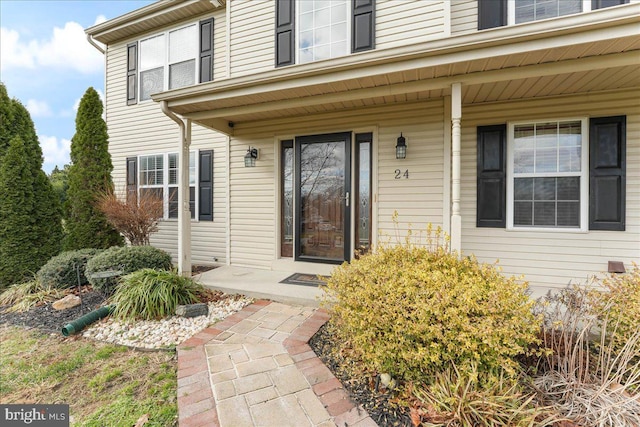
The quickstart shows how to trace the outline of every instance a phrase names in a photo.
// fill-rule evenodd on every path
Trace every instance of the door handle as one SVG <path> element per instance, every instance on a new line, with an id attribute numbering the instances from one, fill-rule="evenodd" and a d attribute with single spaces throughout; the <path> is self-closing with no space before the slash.
<path id="1" fill-rule="evenodd" d="M 349 207 L 350 199 L 350 193 L 347 191 L 345 195 L 345 199 L 346 207 Z"/>

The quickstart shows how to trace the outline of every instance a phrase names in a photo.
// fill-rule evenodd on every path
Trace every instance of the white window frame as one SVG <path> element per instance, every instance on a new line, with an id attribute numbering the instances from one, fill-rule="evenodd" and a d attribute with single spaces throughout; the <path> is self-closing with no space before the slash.
<path id="1" fill-rule="evenodd" d="M 515 19 L 515 6 L 516 0 L 507 0 L 507 25 L 511 26 L 514 25 L 519 25 L 545 20 L 552 19 L 560 17 L 559 16 L 528 21 L 516 24 Z M 582 11 L 561 16 L 568 16 L 580 13 L 589 12 L 591 11 L 592 1 L 590 0 L 582 0 Z"/>
<path id="2" fill-rule="evenodd" d="M 140 190 L 147 188 L 159 188 L 163 189 L 163 220 L 172 221 L 177 221 L 177 218 L 169 218 L 169 189 L 178 187 L 178 184 L 169 184 L 169 155 L 177 155 L 177 175 L 179 183 L 180 165 L 180 156 L 178 152 L 165 152 L 163 153 L 156 153 L 142 154 L 137 156 L 138 168 L 137 187 L 138 197 L 140 194 Z M 140 177 L 143 171 L 141 167 L 141 159 L 144 157 L 151 157 L 154 156 L 162 156 L 163 160 L 163 168 L 162 172 L 163 180 L 163 184 L 146 185 L 142 185 Z M 194 155 L 194 181 L 193 185 L 195 189 L 195 199 L 192 201 L 194 205 L 194 217 L 190 219 L 197 223 L 199 219 L 199 185 L 198 181 L 199 171 L 199 150 L 190 150 L 190 156 Z M 189 187 L 193 186 L 190 183 Z"/>
<path id="3" fill-rule="evenodd" d="M 152 98 L 142 100 L 142 88 L 143 84 L 141 74 L 148 69 L 142 69 L 142 42 L 160 36 L 164 36 L 165 41 L 164 46 L 163 73 L 163 91 L 169 90 L 169 81 L 170 65 L 174 65 L 169 62 L 170 46 L 170 33 L 192 26 L 196 26 L 196 36 L 193 41 L 199 47 L 199 27 L 197 21 L 171 28 L 162 32 L 147 36 L 138 40 L 139 51 L 138 58 L 137 71 L 138 91 L 137 96 L 140 103 L 152 101 Z M 198 72 L 200 68 L 200 55 L 197 53 L 199 48 L 197 48 L 195 57 L 194 78 L 194 85 L 198 83 Z"/>
<path id="4" fill-rule="evenodd" d="M 301 62 L 300 45 L 301 38 L 300 34 L 303 30 L 300 24 L 300 2 L 305 0 L 296 0 L 295 17 L 295 64 L 306 64 L 329 60 L 336 58 L 343 57 L 343 56 L 332 56 L 328 58 L 315 60 L 311 61 Z M 346 4 L 346 29 L 347 51 L 344 56 L 351 54 L 353 40 L 352 39 L 352 23 L 353 5 L 351 0 L 343 0 Z"/>
<path id="5" fill-rule="evenodd" d="M 588 232 L 589 198 L 589 124 L 588 117 L 553 117 L 512 122 L 508 122 L 507 147 L 507 180 L 506 187 L 507 193 L 506 208 L 507 220 L 506 229 L 514 231 L 557 232 Z M 580 180 L 580 227 L 538 227 L 514 226 L 514 181 L 516 177 L 514 173 L 514 131 L 516 126 L 549 122 L 567 122 L 570 121 L 581 121 L 581 169 L 579 174 Z M 557 177 L 577 176 L 576 172 L 552 172 L 546 173 L 519 174 L 518 177 Z"/>

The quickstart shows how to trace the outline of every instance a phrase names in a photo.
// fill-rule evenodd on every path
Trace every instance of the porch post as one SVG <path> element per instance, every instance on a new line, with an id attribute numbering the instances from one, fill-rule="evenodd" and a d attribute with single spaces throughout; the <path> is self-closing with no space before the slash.
<path id="1" fill-rule="evenodd" d="M 453 83 L 451 87 L 451 111 L 452 133 L 452 160 L 451 171 L 452 193 L 451 225 L 450 246 L 451 251 L 456 251 L 461 254 L 461 224 L 460 201 L 461 167 L 460 153 L 461 153 L 461 83 Z"/>
<path id="2" fill-rule="evenodd" d="M 178 208 L 178 269 L 180 274 L 187 277 L 191 275 L 191 226 L 189 176 L 189 164 L 191 137 L 191 120 L 187 119 L 185 129 L 181 136 L 179 160 L 179 169 Z"/>

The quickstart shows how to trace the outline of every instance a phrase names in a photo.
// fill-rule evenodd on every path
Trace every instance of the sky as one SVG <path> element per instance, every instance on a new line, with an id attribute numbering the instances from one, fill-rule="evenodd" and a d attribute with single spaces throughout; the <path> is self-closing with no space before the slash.
<path id="1" fill-rule="evenodd" d="M 60 169 L 71 161 L 69 156 L 71 140 L 75 131 L 75 118 L 80 99 L 89 87 L 94 87 L 103 98 L 104 90 L 104 59 L 102 54 L 87 42 L 84 29 L 150 4 L 153 0 L 130 1 L 126 0 L 0 0 L 0 79 L 6 86 L 9 96 L 22 102 L 28 110 L 35 125 L 44 158 L 43 170 L 49 174 L 57 165 Z"/>

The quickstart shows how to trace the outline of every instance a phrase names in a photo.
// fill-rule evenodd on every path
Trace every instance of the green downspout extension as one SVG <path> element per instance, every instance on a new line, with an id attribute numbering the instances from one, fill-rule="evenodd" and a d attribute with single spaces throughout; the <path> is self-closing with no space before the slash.
<path id="1" fill-rule="evenodd" d="M 67 336 L 80 332 L 84 328 L 89 325 L 111 314 L 115 310 L 115 305 L 107 305 L 99 308 L 69 323 L 62 328 L 62 335 Z"/>

